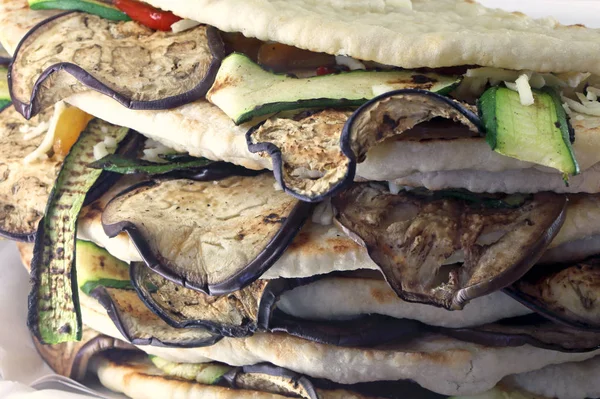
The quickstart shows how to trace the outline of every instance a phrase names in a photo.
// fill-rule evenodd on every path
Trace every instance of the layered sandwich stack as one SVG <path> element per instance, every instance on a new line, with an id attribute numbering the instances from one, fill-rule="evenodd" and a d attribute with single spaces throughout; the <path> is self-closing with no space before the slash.
<path id="1" fill-rule="evenodd" d="M 92 370 L 108 388 L 135 398 L 191 397 L 416 398 L 447 396 L 582 398 L 600 396 L 600 115 L 600 31 L 487 8 L 467 0 L 346 1 L 202 0 L 99 1 L 1 0 L 0 4 L 1 42 L 11 55 L 0 94 L 6 105 L 0 113 L 0 177 L 0 234 L 16 241 L 32 277 L 28 322 L 40 352 L 59 373 L 79 379 Z"/>

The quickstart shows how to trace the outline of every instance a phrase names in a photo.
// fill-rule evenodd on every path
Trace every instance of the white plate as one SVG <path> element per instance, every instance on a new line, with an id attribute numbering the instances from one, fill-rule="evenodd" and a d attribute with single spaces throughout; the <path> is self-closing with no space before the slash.
<path id="1" fill-rule="evenodd" d="M 27 386 L 37 379 L 53 373 L 38 355 L 31 341 L 26 325 L 27 297 L 29 287 L 27 274 L 21 265 L 14 244 L 0 241 L 0 398 L 28 399 L 41 398 L 67 398 L 65 393 L 45 391 L 32 392 Z M 523 12 L 537 18 L 553 17 L 565 24 L 582 23 L 589 27 L 600 28 L 600 0 L 480 0 L 481 3 L 489 7 L 494 7 Z M 79 395 L 69 395 L 68 399 L 87 398 Z"/>

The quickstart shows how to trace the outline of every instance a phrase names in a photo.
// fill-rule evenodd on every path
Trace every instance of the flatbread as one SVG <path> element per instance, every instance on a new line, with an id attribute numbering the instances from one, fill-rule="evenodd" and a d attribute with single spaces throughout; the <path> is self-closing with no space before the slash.
<path id="1" fill-rule="evenodd" d="M 121 392 L 134 399 L 152 399 L 173 398 L 190 399 L 194 398 L 211 399 L 235 399 L 239 398 L 258 399 L 284 399 L 290 397 L 277 394 L 245 389 L 232 389 L 219 386 L 199 384 L 195 382 L 169 377 L 155 367 L 146 359 L 129 356 L 118 356 L 121 354 L 116 353 L 107 355 L 101 355 L 95 359 L 93 366 L 102 384 L 113 391 Z M 342 389 L 330 390 L 315 389 L 321 399 L 368 399 L 369 397 Z M 270 386 L 271 390 L 277 386 Z"/>
<path id="2" fill-rule="evenodd" d="M 576 176 L 570 177 L 568 186 L 563 180 L 561 174 L 549 174 L 533 168 L 522 170 L 517 169 L 498 172 L 491 172 L 475 170 L 457 170 L 420 173 L 419 172 L 394 180 L 395 184 L 399 186 L 416 187 L 424 187 L 430 190 L 440 190 L 452 188 L 462 188 L 476 193 L 483 192 L 493 193 L 497 192 L 506 193 L 527 193 L 543 191 L 551 191 L 559 193 L 600 193 L 600 163 L 593 167 Z"/>
<path id="3" fill-rule="evenodd" d="M 0 0 L 0 25 L 3 29 L 0 29 L 0 42 L 5 49 L 12 55 L 15 51 L 18 44 L 28 31 L 40 22 L 64 11 L 57 10 L 50 10 L 38 11 L 30 10 L 27 1 L 21 0 Z"/>
<path id="4" fill-rule="evenodd" d="M 600 357 L 596 357 L 582 362 L 572 362 L 559 365 L 548 366 L 542 369 L 527 373 L 513 375 L 506 378 L 503 382 L 508 386 L 514 386 L 532 393 L 551 398 L 565 399 L 600 398 Z"/>
<path id="5" fill-rule="evenodd" d="M 403 318 L 417 320 L 429 325 L 456 328 L 475 326 L 532 313 L 528 308 L 501 292 L 497 292 L 474 300 L 468 304 L 460 311 L 452 311 L 423 304 L 406 302 L 400 299 L 382 279 L 352 277 L 354 278 L 330 276 L 310 284 L 285 292 L 278 303 L 279 308 L 290 315 L 306 319 L 341 320 L 366 314 L 377 314 L 391 316 L 399 319 Z M 31 263 L 33 245 L 18 243 L 22 261 L 26 267 Z"/>
<path id="6" fill-rule="evenodd" d="M 334 225 L 324 225 L 308 222 L 281 257 L 261 278 L 268 279 L 283 277 L 287 278 L 306 277 L 338 271 L 365 269 L 378 270 L 377 266 L 370 258 L 365 250 L 359 246 L 349 237 Z M 98 201 L 83 209 L 80 214 L 78 226 L 78 236 L 82 239 L 92 241 L 108 250 L 113 256 L 128 262 L 143 261 L 126 234 L 109 239 L 104 232 L 101 221 L 101 213 L 106 203 L 118 193 L 134 183 L 135 178 L 127 178 L 115 186 Z M 555 248 L 561 247 L 561 252 L 555 252 L 544 260 L 551 261 L 567 252 L 569 243 L 590 237 L 600 235 L 600 196 L 585 196 L 573 196 L 568 209 L 565 223 L 550 247 Z M 585 250 L 594 253 L 598 248 L 594 246 Z"/>
<path id="7" fill-rule="evenodd" d="M 211 347 L 181 349 L 140 346 L 141 350 L 173 362 L 186 363 L 201 363 L 216 361 L 238 366 L 266 362 L 317 378 L 326 378 L 338 383 L 349 384 L 361 382 L 411 379 L 427 389 L 447 395 L 465 395 L 479 393 L 492 388 L 504 377 L 510 374 L 528 372 L 554 364 L 582 361 L 600 355 L 600 351 L 585 353 L 567 353 L 545 350 L 528 346 L 491 348 L 434 335 L 424 337 L 402 346 L 378 348 L 344 348 L 311 342 L 283 334 L 260 333 L 248 338 L 224 338 Z M 103 310 L 93 303 L 93 299 L 83 296 L 81 300 L 83 320 L 86 325 L 104 334 L 122 339 L 120 334 Z"/>
<path id="8" fill-rule="evenodd" d="M 325 0 L 317 2 L 309 0 L 224 0 L 215 2 L 210 0 L 147 0 L 150 4 L 174 12 L 180 16 L 206 23 L 225 31 L 243 32 L 247 36 L 279 42 L 314 51 L 353 57 L 408 68 L 465 65 L 491 66 L 517 70 L 528 69 L 543 72 L 565 72 L 574 71 L 600 73 L 600 31 L 577 26 L 566 27 L 551 19 L 535 20 L 523 14 L 485 8 L 471 0 L 412 0 L 412 10 L 406 8 L 401 1 L 381 1 Z"/>

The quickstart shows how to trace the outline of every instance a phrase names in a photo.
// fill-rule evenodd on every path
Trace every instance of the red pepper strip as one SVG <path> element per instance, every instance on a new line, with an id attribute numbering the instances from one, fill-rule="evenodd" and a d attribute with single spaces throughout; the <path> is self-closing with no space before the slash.
<path id="1" fill-rule="evenodd" d="M 338 72 L 335 68 L 327 66 L 321 66 L 317 68 L 316 71 L 317 76 L 321 76 L 331 74 Z"/>
<path id="2" fill-rule="evenodd" d="M 124 12 L 132 19 L 152 29 L 164 31 L 169 31 L 174 23 L 183 19 L 168 11 L 164 11 L 142 2 L 134 0 L 114 0 L 114 5 L 120 10 Z"/>

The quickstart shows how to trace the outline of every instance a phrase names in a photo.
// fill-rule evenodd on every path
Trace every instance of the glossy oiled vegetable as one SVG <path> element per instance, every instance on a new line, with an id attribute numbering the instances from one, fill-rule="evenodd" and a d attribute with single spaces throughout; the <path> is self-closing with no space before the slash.
<path id="1" fill-rule="evenodd" d="M 600 258 L 592 258 L 575 264 L 569 264 L 549 266 L 548 265 L 536 267 L 522 279 L 517 282 L 506 290 L 511 296 L 530 308 L 548 318 L 571 327 L 595 332 L 600 336 Z"/>
<path id="2" fill-rule="evenodd" d="M 384 187 L 365 184 L 356 184 L 332 199 L 337 221 L 352 238 L 367 249 L 371 258 L 381 269 L 388 283 L 400 298 L 408 301 L 427 303 L 449 309 L 461 309 L 471 299 L 491 293 L 511 284 L 527 272 L 539 259 L 562 225 L 565 217 L 567 200 L 565 196 L 545 193 L 533 195 L 516 208 L 487 208 L 485 204 L 454 198 L 426 197 L 405 192 L 393 195 Z M 464 252 L 464 264 L 443 267 L 457 250 Z"/>
<path id="3" fill-rule="evenodd" d="M 213 85 L 207 95 L 207 99 L 220 108 L 239 125 L 256 117 L 268 115 L 288 110 L 335 108 L 358 106 L 379 94 L 382 86 L 387 91 L 409 88 L 422 89 L 438 92 L 447 92 L 458 83 L 458 78 L 432 74 L 425 74 L 412 71 L 391 71 L 387 72 L 365 71 L 358 71 L 308 78 L 299 79 L 282 74 L 275 74 L 264 70 L 243 54 L 234 53 L 223 61 Z"/>
<path id="4" fill-rule="evenodd" d="M 560 98 L 557 93 L 549 89 L 534 92 L 534 104 L 526 106 L 521 103 L 519 93 L 504 87 L 494 87 L 487 90 L 479 100 L 479 112 L 486 129 L 486 140 L 493 150 L 503 155 L 557 169 L 566 176 L 579 174 L 580 169 L 574 154 L 570 139 L 571 133 L 571 128 Z"/>
<path id="5" fill-rule="evenodd" d="M 23 163 L 24 158 L 37 148 L 43 140 L 49 122 L 52 116 L 52 110 L 47 110 L 28 122 L 11 106 L 0 112 L 0 162 L 4 176 L 0 183 L 0 235 L 14 240 L 25 241 L 33 241 L 39 222 L 43 216 L 50 192 L 63 160 L 52 157 L 37 161 L 35 168 Z"/>
<path id="6" fill-rule="evenodd" d="M 255 176 L 232 176 L 215 182 L 210 175 L 208 181 L 194 181 L 186 179 L 164 179 L 145 182 L 131 188 L 113 199 L 103 212 L 102 221 L 106 234 L 112 238 L 122 231 L 127 232 L 147 265 L 156 272 L 180 285 L 214 295 L 218 295 L 236 291 L 249 285 L 267 270 L 281 255 L 299 230 L 310 213 L 311 205 L 297 200 L 274 188 L 274 179 L 268 173 Z"/>
<path id="7" fill-rule="evenodd" d="M 437 117 L 453 120 L 461 123 L 471 130 L 477 132 L 480 127 L 478 118 L 466 105 L 429 91 L 408 89 L 388 93 L 371 100 L 353 113 L 334 110 L 326 110 L 315 114 L 303 115 L 293 119 L 281 118 L 271 119 L 251 129 L 246 136 L 249 150 L 254 153 L 271 156 L 275 177 L 285 191 L 304 201 L 317 202 L 335 194 L 354 180 L 357 163 L 363 162 L 369 149 L 394 136 L 403 134 L 419 124 Z"/>
<path id="8" fill-rule="evenodd" d="M 213 162 L 204 158 L 189 157 L 164 163 L 158 163 L 146 161 L 138 159 L 134 159 L 114 154 L 116 155 L 109 155 L 101 159 L 90 164 L 90 167 L 104 170 L 121 174 L 136 174 L 141 173 L 151 175 L 159 175 L 181 170 L 186 170 L 194 168 L 201 168 Z"/>
<path id="9" fill-rule="evenodd" d="M 93 160 L 93 147 L 104 141 L 105 137 L 110 137 L 118 143 L 127 135 L 128 129 L 115 126 L 96 119 L 91 122 L 79 138 L 64 161 L 47 204 L 44 218 L 37 229 L 31 272 L 33 284 L 29 298 L 28 324 L 33 333 L 41 342 L 51 344 L 80 339 L 82 326 L 78 300 L 78 293 L 75 268 L 75 246 L 77 217 L 88 192 L 100 176 L 101 171 L 89 168 L 87 164 Z"/>
<path id="10" fill-rule="evenodd" d="M 215 30 L 202 26 L 176 34 L 152 31 L 134 22 L 123 23 L 110 21 L 93 15 L 77 12 L 72 12 L 49 19 L 32 29 L 21 42 L 16 52 L 10 71 L 9 84 L 15 107 L 27 118 L 75 93 L 88 90 L 95 90 L 107 95 L 129 108 L 136 109 L 167 109 L 176 107 L 202 98 L 212 83 L 220 63 L 223 51 L 222 42 Z"/>

